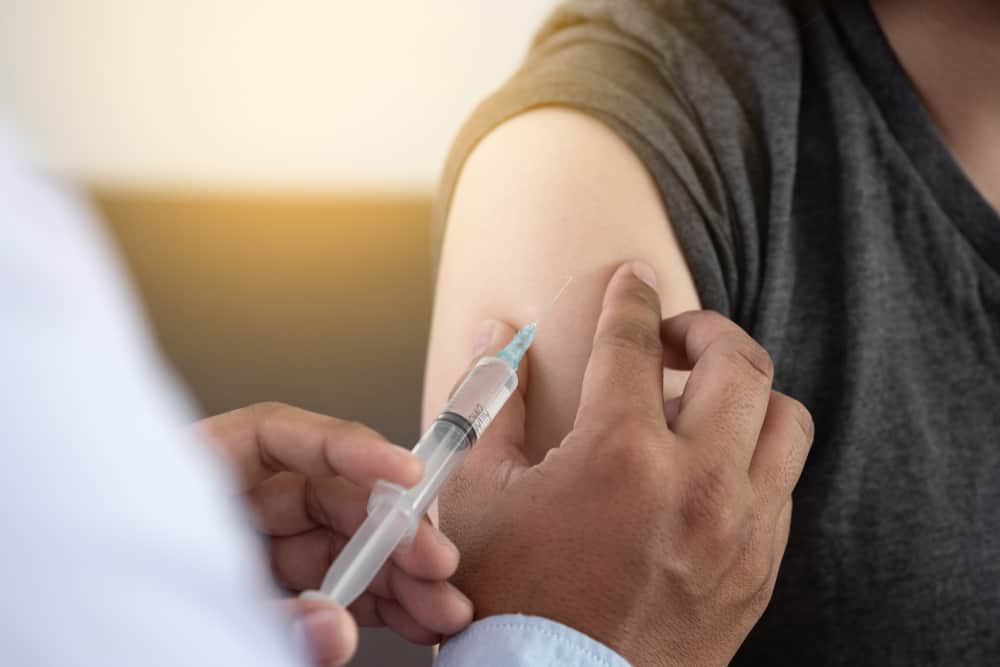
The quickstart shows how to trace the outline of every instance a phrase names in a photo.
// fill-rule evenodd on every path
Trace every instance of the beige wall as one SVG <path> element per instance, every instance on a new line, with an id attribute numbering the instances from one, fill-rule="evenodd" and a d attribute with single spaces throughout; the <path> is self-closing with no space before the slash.
<path id="1" fill-rule="evenodd" d="M 165 353 L 205 415 L 263 400 L 277 400 L 368 424 L 396 443 L 412 446 L 418 435 L 423 361 L 429 315 L 431 273 L 427 224 L 430 202 L 424 197 L 264 196 L 123 192 L 101 193 L 96 199 L 142 296 Z M 353 667 L 424 667 L 432 663 L 429 650 L 406 643 L 386 630 L 365 630 Z"/>
<path id="2" fill-rule="evenodd" d="M 36 157 L 46 166 L 90 182 L 115 185 L 367 189 L 428 190 L 435 181 L 451 136 L 475 103 L 512 71 L 553 0 L 440 0 L 375 2 L 332 0 L 5 0 L 0 11 L 0 113 L 34 145 Z"/>

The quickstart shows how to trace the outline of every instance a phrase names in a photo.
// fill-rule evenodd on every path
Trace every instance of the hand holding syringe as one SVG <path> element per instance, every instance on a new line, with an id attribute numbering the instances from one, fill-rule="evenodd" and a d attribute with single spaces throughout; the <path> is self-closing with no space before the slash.
<path id="1" fill-rule="evenodd" d="M 346 608 L 366 589 L 399 544 L 413 538 L 420 521 L 444 485 L 461 464 L 469 450 L 490 424 L 516 389 L 518 365 L 533 341 L 539 321 L 547 314 L 571 281 L 569 278 L 553 299 L 543 315 L 520 330 L 506 347 L 495 356 L 482 358 L 466 376 L 445 407 L 416 445 L 412 452 L 426 464 L 423 479 L 410 490 L 384 481 L 376 482 L 368 503 L 368 516 L 328 570 L 319 591 L 306 591 L 303 596 L 328 596 Z"/>

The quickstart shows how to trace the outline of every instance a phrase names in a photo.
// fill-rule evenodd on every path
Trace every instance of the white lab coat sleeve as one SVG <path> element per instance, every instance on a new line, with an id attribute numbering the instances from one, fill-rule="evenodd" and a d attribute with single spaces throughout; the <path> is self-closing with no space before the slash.
<path id="1" fill-rule="evenodd" d="M 9 142 L 0 134 L 0 447 L 0 664 L 14 666 L 99 665 L 103 667 L 258 666 L 280 667 L 306 664 L 304 647 L 294 645 L 284 624 L 263 602 L 273 595 L 259 544 L 221 465 L 203 444 L 182 436 L 178 429 L 192 413 L 162 365 L 113 257 L 85 208 L 10 159 Z"/>

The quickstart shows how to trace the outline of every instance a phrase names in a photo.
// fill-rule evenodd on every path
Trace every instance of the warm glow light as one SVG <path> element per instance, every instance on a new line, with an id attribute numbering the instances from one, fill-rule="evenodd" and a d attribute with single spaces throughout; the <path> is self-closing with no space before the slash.
<path id="1" fill-rule="evenodd" d="M 139 0 L 35 0 L 4 3 L 0 25 L 0 113 L 30 140 L 42 165 L 91 182 L 115 185 L 248 186 L 429 189 L 435 181 L 450 140 L 474 104 L 513 70 L 553 0 L 521 0 L 501 3 L 452 0 L 377 3 L 318 0 L 182 0 L 174 2 Z"/>

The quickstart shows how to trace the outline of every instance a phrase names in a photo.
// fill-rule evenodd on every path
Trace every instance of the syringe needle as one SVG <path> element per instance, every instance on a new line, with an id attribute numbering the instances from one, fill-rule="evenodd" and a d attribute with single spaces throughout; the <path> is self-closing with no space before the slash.
<path id="1" fill-rule="evenodd" d="M 543 312 L 534 321 L 527 324 L 518 331 L 508 345 L 497 354 L 497 358 L 505 359 L 516 370 L 521 360 L 534 340 L 540 322 L 548 316 L 557 301 L 572 281 L 572 276 L 570 276 Z"/>
<path id="2" fill-rule="evenodd" d="M 536 327 L 545 319 L 546 319 L 553 309 L 556 303 L 568 287 L 573 280 L 573 275 L 567 277 L 565 282 L 555 295 L 548 305 L 536 319 L 535 322 Z"/>

